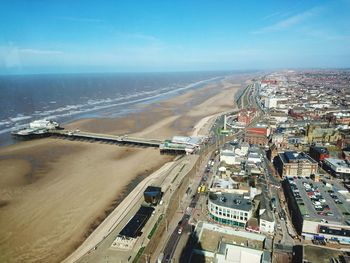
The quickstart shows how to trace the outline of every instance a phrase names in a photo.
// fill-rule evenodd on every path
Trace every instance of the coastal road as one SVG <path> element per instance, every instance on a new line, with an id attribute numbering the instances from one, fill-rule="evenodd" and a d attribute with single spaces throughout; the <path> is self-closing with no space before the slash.
<path id="1" fill-rule="evenodd" d="M 164 257 L 162 262 L 170 262 L 173 257 L 175 251 L 180 240 L 182 236 L 192 232 L 191 231 L 192 227 L 188 224 L 189 216 L 190 215 L 185 214 L 182 218 L 178 225 L 174 230 L 169 239 L 163 251 Z M 181 232 L 178 231 L 181 229 Z"/>
<path id="2" fill-rule="evenodd" d="M 198 212 L 195 208 L 202 210 L 206 205 L 204 196 L 196 190 L 200 185 L 208 183 L 211 184 L 211 179 L 219 164 L 219 159 L 214 152 L 210 154 L 210 159 L 208 156 L 206 164 L 210 160 L 214 160 L 214 164 L 209 171 L 201 171 L 199 179 L 194 189 L 195 193 L 191 198 L 186 200 L 187 206 L 186 212 L 169 238 L 163 250 L 164 257 L 162 262 L 172 262 L 175 258 L 175 262 L 185 262 L 190 258 L 192 251 L 192 247 L 194 244 L 193 238 L 190 236 L 192 232 L 193 222 L 193 218 L 190 216 Z M 181 233 L 179 233 L 179 228 L 183 229 Z M 191 224 L 188 222 L 191 218 Z M 199 203 L 200 208 L 197 207 Z M 204 170 L 204 167 L 201 168 Z"/>

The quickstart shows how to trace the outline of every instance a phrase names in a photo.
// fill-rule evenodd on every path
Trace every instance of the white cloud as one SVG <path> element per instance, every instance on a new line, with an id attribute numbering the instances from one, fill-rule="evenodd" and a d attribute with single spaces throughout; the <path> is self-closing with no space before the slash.
<path id="1" fill-rule="evenodd" d="M 27 48 L 22 48 L 18 49 L 18 51 L 23 54 L 32 55 L 59 55 L 64 53 L 62 51 L 52 50 L 35 49 Z"/>
<path id="2" fill-rule="evenodd" d="M 103 21 L 104 20 L 94 18 L 78 17 L 56 17 L 57 19 L 62 20 L 76 22 L 82 22 L 95 23 L 99 23 Z"/>
<path id="3" fill-rule="evenodd" d="M 306 11 L 289 17 L 276 23 L 262 28 L 252 33 L 258 34 L 284 30 L 298 24 L 308 19 L 313 16 L 317 15 L 317 14 L 323 9 L 319 7 L 315 7 L 311 9 Z"/>

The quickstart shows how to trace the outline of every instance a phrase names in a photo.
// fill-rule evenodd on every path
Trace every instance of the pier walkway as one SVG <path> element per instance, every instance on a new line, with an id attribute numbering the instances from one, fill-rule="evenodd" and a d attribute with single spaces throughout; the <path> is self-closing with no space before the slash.
<path id="1" fill-rule="evenodd" d="M 78 131 L 58 130 L 50 130 L 49 133 L 52 136 L 62 137 L 70 139 L 81 139 L 86 140 L 106 142 L 118 144 L 133 145 L 141 146 L 146 147 L 154 147 L 159 148 L 163 140 L 154 139 L 150 139 L 131 137 L 124 135 L 125 136 L 110 135 L 94 133 Z"/>

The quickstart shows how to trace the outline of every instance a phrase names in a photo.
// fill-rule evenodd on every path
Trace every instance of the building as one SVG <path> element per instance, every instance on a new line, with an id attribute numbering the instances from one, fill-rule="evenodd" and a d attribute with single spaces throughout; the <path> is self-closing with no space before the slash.
<path id="1" fill-rule="evenodd" d="M 272 212 L 270 206 L 269 208 L 269 203 L 265 196 L 262 195 L 260 199 L 261 199 L 260 203 L 259 212 L 259 228 L 260 232 L 265 233 L 271 234 L 275 232 L 275 220 Z"/>
<path id="2" fill-rule="evenodd" d="M 197 151 L 200 147 L 200 146 L 206 142 L 207 138 L 203 137 L 197 137 L 193 136 L 189 137 L 183 136 L 175 136 L 170 140 L 166 140 L 162 143 L 159 146 L 161 153 L 182 153 L 191 154 Z"/>
<path id="3" fill-rule="evenodd" d="M 220 245 L 218 251 L 215 255 L 214 258 L 214 262 L 219 263 L 243 263 L 247 262 L 252 263 L 261 263 L 262 261 L 263 255 L 263 251 L 235 245 L 231 244 L 224 243 L 220 243 Z"/>
<path id="4" fill-rule="evenodd" d="M 249 125 L 256 116 L 257 114 L 257 110 L 254 108 L 250 108 L 252 109 L 242 109 L 238 114 L 237 121 L 245 126 Z"/>
<path id="5" fill-rule="evenodd" d="M 219 223 L 234 226 L 241 227 L 245 227 L 247 222 L 252 216 L 253 206 L 248 196 L 241 195 L 237 194 L 227 193 L 210 193 L 208 200 L 208 207 L 209 215 L 211 218 Z"/>
<path id="6" fill-rule="evenodd" d="M 129 238 L 136 238 L 140 236 L 141 236 L 143 228 L 151 216 L 155 208 L 151 207 L 141 206 L 137 212 L 136 213 L 124 227 L 119 234 L 119 236 L 121 236 Z"/>
<path id="7" fill-rule="evenodd" d="M 288 151 L 279 154 L 274 160 L 274 164 L 277 170 L 281 176 L 309 176 L 318 172 L 318 163 L 314 160 L 308 155 L 304 153 L 300 153 L 293 151 Z"/>
<path id="8" fill-rule="evenodd" d="M 286 177 L 282 184 L 289 210 L 292 222 L 297 232 L 306 240 L 321 240 L 337 242 L 340 244 L 350 245 L 350 206 L 344 197 L 348 191 L 335 181 L 323 178 L 318 182 L 305 178 Z"/>
<path id="9" fill-rule="evenodd" d="M 340 134 L 339 131 L 333 128 L 329 128 L 318 126 L 312 125 L 308 125 L 307 130 L 307 134 L 308 142 L 311 143 L 335 143 L 342 138 Z"/>
<path id="10" fill-rule="evenodd" d="M 324 163 L 323 168 L 330 173 L 335 176 L 345 178 L 349 178 L 350 174 L 350 162 L 349 160 L 345 160 L 333 158 L 326 158 L 324 161 Z"/>
<path id="11" fill-rule="evenodd" d="M 248 128 L 247 130 L 246 128 L 245 138 L 245 142 L 248 142 L 246 143 L 262 146 L 266 146 L 268 143 L 269 129 L 267 128 Z"/>
<path id="12" fill-rule="evenodd" d="M 162 196 L 162 192 L 160 187 L 150 186 L 149 186 L 145 189 L 144 194 L 144 198 L 145 202 L 153 205 L 157 205 L 160 200 L 161 200 Z"/>
<path id="13" fill-rule="evenodd" d="M 309 150 L 309 154 L 311 158 L 318 162 L 324 161 L 325 158 L 329 158 L 329 152 L 327 148 L 323 147 L 311 146 Z"/>
<path id="14" fill-rule="evenodd" d="M 271 142 L 279 149 L 282 148 L 287 148 L 288 144 L 288 135 L 285 133 L 274 133 L 272 136 Z"/>
<path id="15" fill-rule="evenodd" d="M 229 165 L 239 165 L 247 154 L 248 152 L 249 145 L 245 143 L 243 143 L 240 145 L 235 145 L 235 146 L 229 143 L 226 143 L 220 151 L 220 162 L 224 162 Z"/>
<path id="16" fill-rule="evenodd" d="M 265 242 L 266 238 L 264 235 L 250 232 L 237 230 L 227 226 L 218 226 L 220 225 L 200 221 L 196 226 L 194 233 L 198 241 L 198 245 L 195 245 L 192 253 L 190 262 L 256 262 L 263 263 L 271 262 L 270 258 L 271 254 L 269 251 L 265 250 Z M 232 245 L 232 247 L 226 246 L 228 244 Z M 225 251 L 229 252 L 227 257 Z"/>
<path id="17" fill-rule="evenodd" d="M 270 96 L 266 98 L 265 99 L 264 103 L 266 108 L 270 109 L 277 108 L 281 107 L 287 100 L 286 98 L 280 97 Z"/>

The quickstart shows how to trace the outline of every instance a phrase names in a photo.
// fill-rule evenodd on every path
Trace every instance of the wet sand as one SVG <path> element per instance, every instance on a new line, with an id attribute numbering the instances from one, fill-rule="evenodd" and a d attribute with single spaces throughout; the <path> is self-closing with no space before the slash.
<path id="1" fill-rule="evenodd" d="M 129 148 L 106 144 L 71 141 L 59 139 L 48 138 L 20 143 L 0 149 L 0 262 L 58 262 L 66 258 L 138 182 L 170 160 L 172 156 L 160 155 L 158 149 L 141 148 Z M 177 134 L 183 135 L 191 134 L 196 123 L 207 116 L 233 109 L 233 97 L 239 86 L 232 83 L 241 83 L 237 78 L 229 81 L 225 81 L 217 85 L 211 84 L 199 90 L 191 91 L 169 100 L 148 105 L 142 104 L 138 105 L 140 111 L 122 118 L 110 119 L 87 119 L 68 124 L 67 128 L 76 128 L 86 131 L 115 134 L 131 134 L 135 136 L 164 139 Z"/>

